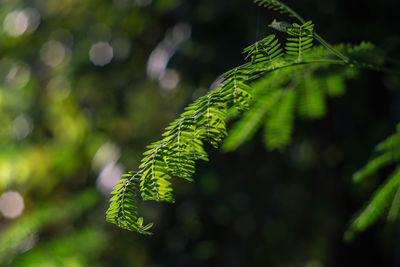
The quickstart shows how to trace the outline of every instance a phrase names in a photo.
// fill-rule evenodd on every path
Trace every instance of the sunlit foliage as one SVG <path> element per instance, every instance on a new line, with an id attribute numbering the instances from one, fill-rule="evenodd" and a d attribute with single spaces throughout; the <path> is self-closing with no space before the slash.
<path id="1" fill-rule="evenodd" d="M 137 216 L 135 197 L 136 184 L 140 182 L 139 186 L 143 200 L 174 202 L 170 179 L 174 176 L 190 180 L 195 168 L 195 161 L 199 159 L 208 160 L 207 155 L 203 147 L 203 142 L 208 142 L 217 149 L 227 134 L 226 129 L 226 111 L 232 107 L 241 111 L 246 110 L 242 118 L 234 127 L 223 146 L 226 151 L 234 150 L 242 143 L 252 137 L 261 124 L 265 124 L 265 143 L 269 149 L 281 149 L 290 142 L 294 121 L 296 106 L 301 117 L 320 118 L 325 114 L 325 95 L 337 95 L 343 92 L 345 72 L 340 75 L 334 71 L 328 72 L 326 79 L 335 81 L 333 89 L 327 89 L 323 81 L 312 75 L 317 69 L 331 65 L 343 65 L 349 67 L 361 67 L 373 69 L 384 69 L 367 59 L 377 52 L 371 46 L 362 44 L 358 46 L 332 46 L 320 37 L 314 30 L 314 24 L 310 21 L 305 22 L 300 16 L 291 9 L 278 1 L 255 1 L 260 5 L 285 13 L 297 19 L 302 24 L 273 21 L 270 26 L 276 30 L 284 32 L 288 35 L 284 49 L 274 35 L 270 35 L 244 49 L 248 62 L 223 74 L 221 82 L 219 86 L 187 107 L 185 112 L 167 128 L 163 139 L 149 146 L 139 170 L 128 175 L 115 187 L 107 215 L 108 221 L 127 229 L 147 233 L 152 223 L 143 226 L 143 218 Z M 352 56 L 352 51 L 363 52 L 367 55 L 362 61 Z M 319 42 L 321 46 L 312 49 L 313 41 Z"/>

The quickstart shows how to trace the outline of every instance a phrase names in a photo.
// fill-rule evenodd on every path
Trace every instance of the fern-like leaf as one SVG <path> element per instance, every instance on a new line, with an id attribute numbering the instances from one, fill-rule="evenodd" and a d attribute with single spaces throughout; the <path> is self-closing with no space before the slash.
<path id="1" fill-rule="evenodd" d="M 378 189 L 374 192 L 373 196 L 366 206 L 359 212 L 353 221 L 345 237 L 348 239 L 352 238 L 356 232 L 364 230 L 379 219 L 380 215 L 382 215 L 392 203 L 392 207 L 389 213 L 388 219 L 394 220 L 398 212 L 400 201 L 399 197 L 400 183 L 400 166 L 398 163 L 396 170 L 390 175 L 385 183 Z M 353 181 L 358 182 L 362 181 L 367 177 L 378 172 L 383 167 L 400 160 L 400 122 L 397 127 L 397 133 L 389 137 L 377 145 L 375 151 L 376 155 L 360 170 L 353 175 Z"/>
<path id="2" fill-rule="evenodd" d="M 231 151 L 235 149 L 239 146 L 244 142 L 250 139 L 255 133 L 262 123 L 265 118 L 267 114 L 277 101 L 282 93 L 278 90 L 272 89 L 269 93 L 265 95 L 256 102 L 251 109 L 245 112 L 241 120 L 231 129 L 230 134 L 223 144 L 224 151 Z"/>
<path id="3" fill-rule="evenodd" d="M 390 176 L 386 182 L 376 191 L 371 199 L 368 203 L 355 218 L 352 222 L 345 236 L 346 239 L 351 239 L 355 232 L 362 231 L 366 229 L 376 221 L 390 205 L 394 198 L 396 193 L 400 186 L 400 167 L 398 167 Z"/>
<path id="4" fill-rule="evenodd" d="M 375 156 L 371 158 L 365 166 L 353 175 L 353 182 L 360 182 L 369 176 L 375 173 L 384 167 L 392 163 L 400 160 L 400 124 L 398 124 L 397 133 L 389 137 L 383 141 L 378 144 L 375 149 Z"/>
<path id="5" fill-rule="evenodd" d="M 324 94 L 324 90 L 322 82 L 317 78 L 313 77 L 312 74 L 308 73 L 302 77 L 302 81 L 298 87 L 299 94 L 298 103 L 298 109 L 299 113 L 302 117 L 309 118 L 319 118 L 324 115 L 326 110 Z"/>
<path id="6" fill-rule="evenodd" d="M 122 228 L 127 230 L 136 231 L 143 234 L 152 234 L 146 230 L 152 227 L 153 223 L 150 223 L 144 226 L 143 225 L 143 218 L 138 218 L 136 210 L 136 188 L 139 182 L 140 176 L 137 172 L 130 172 L 129 174 L 125 174 L 123 179 L 120 180 L 117 186 L 115 186 L 111 194 L 113 195 L 110 201 L 110 205 L 106 213 L 106 220 L 117 225 Z"/>
<path id="7" fill-rule="evenodd" d="M 192 181 L 191 177 L 195 170 L 195 160 L 208 160 L 208 155 L 204 150 L 202 141 L 196 137 L 195 126 L 195 120 L 193 116 L 186 115 L 170 124 L 172 125 L 166 128 L 167 131 L 162 135 L 167 137 L 168 142 L 170 143 L 166 157 L 166 161 L 169 174 Z"/>
<path id="8" fill-rule="evenodd" d="M 291 36 L 287 38 L 286 48 L 285 48 L 287 57 L 290 59 L 295 60 L 295 62 L 301 62 L 302 58 L 305 53 L 309 52 L 313 44 L 313 28 L 314 26 L 310 20 L 302 25 L 294 23 L 291 27 L 287 29 L 287 33 Z"/>
<path id="9" fill-rule="evenodd" d="M 250 75 L 249 71 L 248 64 L 246 64 L 241 67 L 236 68 L 223 74 L 223 76 L 225 79 L 220 86 L 223 93 L 224 99 L 228 106 L 234 106 L 240 111 L 246 110 L 250 105 L 251 99 L 252 101 L 251 87 L 246 84 L 247 80 L 248 80 Z"/>
<path id="10" fill-rule="evenodd" d="M 337 85 L 329 89 L 326 82 L 313 77 L 315 63 L 319 63 L 350 65 L 348 58 L 336 48 L 331 46 L 314 32 L 312 21 L 306 22 L 290 8 L 276 0 L 255 0 L 259 5 L 280 11 L 298 19 L 301 24 L 285 24 L 284 30 L 289 36 L 285 49 L 287 54 L 283 57 L 283 50 L 274 35 L 270 35 L 244 49 L 250 61 L 223 74 L 220 85 L 188 106 L 178 119 L 173 122 L 167 127 L 162 140 L 155 142 L 149 146 L 137 171 L 127 174 L 114 189 L 107 215 L 107 220 L 125 229 L 138 231 L 140 233 L 149 234 L 148 230 L 152 224 L 143 226 L 143 218 L 137 216 L 135 198 L 139 191 L 144 200 L 175 202 L 170 181 L 174 176 L 192 181 L 196 160 L 208 160 L 208 156 L 204 149 L 204 141 L 209 143 L 217 149 L 227 135 L 226 124 L 228 110 L 237 110 L 237 114 L 243 111 L 243 117 L 234 126 L 223 146 L 223 150 L 233 150 L 253 135 L 263 123 L 266 130 L 266 143 L 270 149 L 281 148 L 290 142 L 295 105 L 301 115 L 314 118 L 322 116 L 325 111 L 324 94 L 338 95 L 343 92 L 343 78 L 326 78 Z M 312 48 L 313 39 L 319 41 L 325 48 Z M 389 141 L 381 146 L 383 150 L 390 145 Z M 333 55 L 343 60 L 329 59 Z M 351 66 L 365 66 L 352 62 Z M 398 142 L 396 138 L 393 142 Z"/>
<path id="11" fill-rule="evenodd" d="M 293 89 L 289 89 L 282 93 L 281 98 L 271 111 L 266 122 L 264 132 L 265 130 L 264 139 L 267 147 L 271 149 L 281 149 L 289 143 L 291 139 L 291 135 L 293 126 L 295 106 L 296 96 L 296 91 Z"/>
<path id="12" fill-rule="evenodd" d="M 299 22 L 303 23 L 305 22 L 303 18 L 299 15 L 292 9 L 279 1 L 275 0 L 254 0 L 255 3 L 260 6 L 263 7 L 271 9 L 271 10 L 280 12 L 282 14 L 287 14 L 291 17 L 297 18 L 299 21 Z"/>
<path id="13" fill-rule="evenodd" d="M 353 176 L 353 181 L 355 182 L 359 182 L 363 180 L 367 177 L 375 173 L 383 167 L 388 165 L 392 163 L 396 160 L 400 160 L 400 151 L 395 151 L 397 152 L 390 152 L 384 153 L 381 155 L 377 156 L 372 159 L 360 170 L 356 172 Z"/>
<path id="14" fill-rule="evenodd" d="M 252 64 L 267 63 L 271 63 L 275 60 L 282 56 L 283 56 L 283 51 L 278 40 L 275 37 L 275 35 L 269 35 L 261 40 L 245 48 L 243 52 L 247 54 L 246 59 L 250 57 Z"/>
<path id="15" fill-rule="evenodd" d="M 392 135 L 383 141 L 379 143 L 376 147 L 376 151 L 379 152 L 386 152 L 391 153 L 389 152 L 394 152 L 400 148 L 400 122 L 397 126 L 397 133 Z"/>
<path id="16" fill-rule="evenodd" d="M 268 73 L 265 77 L 256 82 L 251 83 L 253 98 L 254 99 L 249 111 L 245 112 L 241 119 L 235 123 L 223 145 L 224 151 L 232 151 L 244 142 L 252 137 L 259 127 L 263 124 L 265 125 L 264 138 L 265 143 L 269 149 L 281 149 L 290 142 L 292 127 L 290 123 L 295 118 L 295 114 L 286 113 L 285 108 L 278 112 L 263 110 L 263 95 L 268 93 L 271 88 L 279 88 L 279 90 L 290 90 L 295 91 L 293 99 L 293 108 L 295 108 L 300 116 L 307 118 L 320 118 L 326 113 L 325 96 L 339 96 L 345 93 L 345 79 L 353 77 L 357 70 L 353 68 L 341 69 L 328 69 L 323 65 L 299 65 L 295 62 L 290 63 L 283 61 L 279 58 L 272 64 L 292 64 L 296 66 L 294 70 L 290 68 L 282 69 L 266 68 L 263 74 Z M 365 54 L 374 53 L 374 47 L 369 44 L 363 43 L 356 46 L 344 45 L 338 45 L 334 48 L 343 51 L 350 55 L 353 53 L 360 54 Z M 317 47 L 313 47 L 304 55 L 306 60 L 314 60 L 318 58 L 324 58 L 329 59 L 333 54 L 323 46 Z M 273 130 L 268 131 L 267 127 L 274 128 L 272 125 L 280 121 L 280 117 L 287 118 L 288 124 L 281 123 L 284 134 L 272 134 Z M 268 109 L 274 110 L 280 105 Z M 314 74 L 321 69 L 322 73 Z M 247 66 L 247 74 L 251 73 Z M 250 48 L 246 51 L 256 51 Z M 290 111 L 293 110 L 289 107 L 285 107 Z M 248 79 L 252 79 L 250 74 Z"/>
<path id="17" fill-rule="evenodd" d="M 150 150 L 144 153 L 145 157 L 142 161 L 142 163 L 139 167 L 141 170 L 141 176 L 140 183 L 142 194 L 142 199 L 147 200 L 164 201 L 173 203 L 174 199 L 171 186 L 169 181 L 171 178 L 170 174 L 166 171 L 168 170 L 166 161 L 166 157 L 168 153 L 168 149 L 166 147 L 166 139 L 158 142 L 154 143 L 150 146 Z"/>
<path id="18" fill-rule="evenodd" d="M 221 90 L 218 90 L 213 93 L 208 94 L 204 97 L 200 98 L 200 102 L 195 112 L 198 127 L 196 131 L 196 136 L 207 141 L 216 148 L 217 148 L 227 134 L 225 123 L 226 113 L 226 105 L 221 94 Z"/>

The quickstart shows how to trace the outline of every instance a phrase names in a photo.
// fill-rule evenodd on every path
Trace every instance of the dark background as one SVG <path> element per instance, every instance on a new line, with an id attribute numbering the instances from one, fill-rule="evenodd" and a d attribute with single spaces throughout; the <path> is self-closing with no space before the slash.
<path id="1" fill-rule="evenodd" d="M 242 49 L 273 31 L 266 26 L 275 18 L 294 22 L 283 16 L 258 7 L 249 0 L 216 1 L 212 0 L 86 0 L 38 0 L 32 1 L 0 0 L 0 6 L 0 94 L 0 192 L 17 191 L 23 198 L 25 207 L 21 216 L 13 219 L 0 216 L 0 266 L 9 266 L 294 266 L 316 267 L 329 266 L 400 266 L 400 236 L 398 224 L 388 224 L 383 220 L 358 236 L 350 243 L 343 242 L 343 235 L 352 217 L 392 169 L 387 169 L 358 186 L 351 182 L 351 175 L 367 161 L 376 143 L 393 133 L 400 117 L 399 76 L 364 70 L 355 78 L 348 81 L 344 97 L 327 100 L 328 114 L 321 120 L 296 119 L 293 142 L 282 152 L 266 151 L 260 134 L 234 152 L 224 154 L 209 147 L 210 162 L 199 162 L 193 184 L 174 179 L 176 201 L 175 205 L 149 202 L 139 204 L 145 220 L 155 221 L 152 237 L 122 230 L 104 221 L 111 187 L 122 171 L 136 170 L 147 145 L 159 139 L 164 128 L 194 99 L 204 94 L 220 74 L 243 62 Z M 332 44 L 370 41 L 399 59 L 399 0 L 369 1 L 284 1 L 307 20 L 313 20 L 317 32 Z M 150 80 L 146 72 L 147 59 L 159 44 L 171 37 L 175 26 L 176 34 L 191 34 L 173 52 L 167 66 L 169 75 Z M 40 15 L 39 25 L 14 37 L 5 22 L 9 13 L 33 11 Z M 100 42 L 113 46 L 113 57 L 110 63 L 97 67 L 88 55 L 92 45 Z M 99 184 L 100 178 L 108 182 L 108 186 Z M 168 87 L 171 78 L 177 85 Z"/>

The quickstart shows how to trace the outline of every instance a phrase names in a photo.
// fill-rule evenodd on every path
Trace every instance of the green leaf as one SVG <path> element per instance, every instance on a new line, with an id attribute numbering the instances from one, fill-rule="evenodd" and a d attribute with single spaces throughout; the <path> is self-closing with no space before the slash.
<path id="1" fill-rule="evenodd" d="M 385 183 L 374 193 L 372 198 L 353 220 L 346 235 L 347 238 L 351 238 L 355 232 L 359 231 L 363 231 L 377 220 L 388 207 L 393 200 L 394 196 L 400 185 L 400 165 L 389 177 Z"/>
<path id="2" fill-rule="evenodd" d="M 296 96 L 296 91 L 293 89 L 289 89 L 283 93 L 280 100 L 274 107 L 270 113 L 266 122 L 265 126 L 265 130 L 264 139 L 266 144 L 268 148 L 273 149 L 281 149 L 290 142 L 293 125 L 294 117 L 294 112 Z"/>

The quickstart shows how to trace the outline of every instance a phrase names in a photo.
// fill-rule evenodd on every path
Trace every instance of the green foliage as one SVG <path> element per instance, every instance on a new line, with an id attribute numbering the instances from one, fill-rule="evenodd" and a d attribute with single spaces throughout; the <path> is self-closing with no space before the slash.
<path id="1" fill-rule="evenodd" d="M 23 249 L 25 243 L 29 243 L 29 239 L 36 235 L 43 226 L 60 221 L 65 221 L 79 216 L 84 212 L 93 207 L 98 201 L 98 196 L 94 190 L 90 189 L 79 194 L 67 202 L 63 203 L 56 202 L 51 204 L 40 206 L 15 223 L 4 231 L 0 237 L 0 265 L 4 266 L 8 263 L 13 260 L 14 256 L 19 253 L 21 249 Z"/>
<path id="2" fill-rule="evenodd" d="M 392 135 L 377 145 L 375 149 L 375 154 L 362 169 L 356 172 L 353 176 L 353 181 L 357 183 L 364 181 L 367 177 L 375 174 L 384 167 L 397 162 L 397 167 L 387 179 L 385 183 L 378 188 L 374 193 L 372 197 L 367 204 L 357 215 L 353 220 L 346 234 L 346 238 L 351 239 L 356 232 L 364 230 L 378 220 L 383 213 L 391 206 L 388 219 L 395 220 L 397 216 L 399 208 L 400 170 L 399 162 L 400 158 L 400 124 L 397 125 L 397 133 Z"/>
<path id="3" fill-rule="evenodd" d="M 123 179 L 120 180 L 118 185 L 114 189 L 112 193 L 115 195 L 111 198 L 111 202 L 112 201 L 107 213 L 107 220 L 114 223 L 120 227 L 126 229 L 131 230 L 135 230 L 141 233 L 146 234 L 151 234 L 145 230 L 150 228 L 153 224 L 149 224 L 143 227 L 143 218 L 138 218 L 136 210 L 136 187 L 139 182 L 138 174 L 133 172 L 128 173 L 130 174 L 125 174 Z"/>
<path id="4" fill-rule="evenodd" d="M 225 151 L 235 150 L 239 145 L 245 141 L 250 139 L 255 133 L 257 129 L 263 121 L 269 112 L 279 100 L 281 98 L 282 92 L 274 88 L 270 88 L 272 89 L 264 93 L 261 97 L 259 96 L 255 102 L 249 110 L 245 112 L 242 118 L 234 127 L 231 131 L 230 135 L 225 141 L 223 147 Z"/>
<path id="5" fill-rule="evenodd" d="M 293 23 L 304 24 L 295 18 L 260 8 L 247 0 L 227 1 L 134 0 L 43 1 L 3 0 L 0 15 L 0 122 L 0 266 L 178 266 L 182 265 L 195 266 L 210 262 L 246 262 L 247 266 L 305 265 L 344 265 L 355 261 L 361 266 L 374 262 L 391 262 L 395 260 L 390 249 L 379 249 L 362 257 L 356 257 L 379 239 L 379 248 L 391 246 L 397 235 L 382 236 L 381 231 L 385 218 L 395 218 L 399 210 L 399 191 L 381 215 L 382 223 L 362 234 L 363 244 L 348 246 L 337 241 L 348 215 L 357 210 L 387 178 L 398 162 L 386 166 L 358 185 L 349 183 L 349 172 L 366 163 L 368 155 L 359 145 L 373 142 L 398 116 L 396 106 L 400 75 L 359 70 L 357 64 L 351 67 L 314 62 L 342 59 L 314 38 L 312 48 L 302 55 L 301 62 L 291 66 L 285 50 L 288 32 Z M 119 199 L 124 201 L 114 224 L 104 220 L 110 193 L 120 178 L 132 179 L 129 171 L 138 171 L 147 145 L 162 139 L 163 129 L 176 119 L 181 128 L 190 124 L 190 120 L 179 120 L 184 107 L 208 93 L 209 83 L 221 74 L 211 88 L 224 85 L 231 93 L 226 95 L 226 126 L 228 133 L 221 145 L 222 150 L 236 125 L 270 93 L 277 93 L 277 99 L 257 124 L 250 144 L 226 155 L 222 154 L 204 139 L 184 138 L 166 153 L 168 172 L 176 204 L 143 201 L 139 175 L 132 182 L 131 193 L 123 197 L 125 187 L 121 185 Z M 335 6 L 320 5 L 317 1 L 287 1 L 315 24 L 314 30 L 330 41 L 352 42 L 356 45 L 333 45 L 335 49 L 353 60 L 388 67 L 386 56 L 399 56 L 395 19 L 398 8 L 382 7 L 365 17 L 365 8 L 374 8 L 374 2 L 363 2 L 363 8 L 346 12 L 346 1 L 337 1 Z M 307 76 L 322 90 L 326 118 L 316 120 L 299 112 L 303 78 Z M 181 168 L 185 152 L 196 149 L 208 151 L 210 162 L 198 162 L 203 152 L 197 152 L 194 168 Z M 294 105 L 291 112 L 286 111 L 283 92 L 294 93 Z M 252 58 L 253 51 L 241 52 L 256 41 L 259 56 Z M 380 51 L 368 43 L 353 42 L 368 38 L 385 50 Z M 278 58 L 268 60 L 274 53 L 264 48 L 278 46 Z M 292 119 L 275 127 L 267 126 L 272 122 L 279 123 L 288 116 Z M 263 143 L 280 152 L 263 152 Z M 125 231 L 115 224 L 137 227 Z M 151 66 L 158 67 L 160 77 L 151 72 Z M 141 230 L 155 233 L 149 237 L 137 232 Z M 366 159 L 355 167 L 353 162 L 361 157 Z M 155 222 L 155 227 L 143 230 L 149 222 Z M 79 196 L 88 189 L 92 191 L 85 197 Z M 267 26 L 275 19 L 276 28 Z M 222 253 L 233 248 L 236 253 Z M 400 1 L 389 1 L 396 7 Z M 193 135 L 191 129 L 181 132 Z M 243 240 L 252 240 L 249 247 Z"/>
<path id="6" fill-rule="evenodd" d="M 294 112 L 296 96 L 296 91 L 292 89 L 288 89 L 286 90 L 282 90 L 281 93 L 280 98 L 269 114 L 270 118 L 266 122 L 264 135 L 264 139 L 266 143 L 267 147 L 273 149 L 278 148 L 278 149 L 283 147 L 290 142 L 294 119 Z"/>
<path id="7" fill-rule="evenodd" d="M 352 59 L 352 55 L 364 52 L 364 58 L 369 58 L 374 52 L 372 47 L 367 45 L 352 46 L 346 45 L 332 46 L 314 32 L 314 24 L 310 21 L 306 22 L 290 8 L 278 1 L 256 0 L 258 4 L 289 15 L 298 19 L 301 24 L 274 21 L 270 27 L 288 34 L 286 45 L 282 46 L 273 34 L 243 49 L 246 56 L 250 61 L 223 74 L 221 83 L 213 90 L 198 99 L 186 108 L 184 113 L 167 127 L 162 140 L 155 142 L 148 147 L 139 169 L 126 175 L 114 189 L 110 207 L 107 212 L 107 220 L 123 228 L 147 234 L 151 223 L 143 227 L 143 218 L 137 216 L 135 199 L 137 190 L 141 190 L 141 197 L 145 200 L 175 202 L 170 181 L 173 176 L 192 181 L 196 160 L 209 160 L 204 148 L 204 141 L 210 144 L 217 149 L 227 135 L 226 127 L 227 111 L 233 108 L 243 113 L 241 118 L 233 127 L 228 137 L 223 144 L 223 150 L 228 151 L 235 149 L 244 142 L 252 137 L 259 127 L 263 125 L 266 146 L 271 149 L 282 149 L 290 142 L 296 111 L 301 117 L 312 118 L 321 118 L 325 113 L 325 97 L 341 95 L 344 91 L 344 82 L 349 73 L 336 71 L 331 65 L 344 65 L 350 67 L 362 67 L 380 69 L 376 64 L 360 59 Z M 318 70 L 325 71 L 324 79 L 317 78 L 314 74 Z M 313 47 L 313 41 L 319 42 L 321 46 Z"/>
<path id="8" fill-rule="evenodd" d="M 301 23 L 302 23 L 306 22 L 293 10 L 289 7 L 279 1 L 275 0 L 255 0 L 254 2 L 260 6 L 274 10 L 279 12 L 282 14 L 287 14 L 291 17 L 297 18 Z"/>
<path id="9" fill-rule="evenodd" d="M 23 255 L 10 265 L 11 267 L 44 266 L 93 266 L 92 262 L 99 256 L 101 250 L 107 247 L 108 244 L 105 233 L 98 225 L 90 225 L 76 231 L 70 231 L 42 244 L 44 245 L 37 246 L 25 253 Z M 83 246 L 76 244 L 86 244 Z M 100 264 L 94 266 L 101 266 Z"/>
<path id="10" fill-rule="evenodd" d="M 254 65 L 260 63 L 267 63 L 271 64 L 284 54 L 281 52 L 283 51 L 278 40 L 274 38 L 276 36 L 272 34 L 259 41 L 258 41 L 251 45 L 245 48 L 243 52 L 247 54 L 246 60 L 249 56 L 251 59 L 251 64 Z"/>
<path id="11" fill-rule="evenodd" d="M 310 20 L 302 25 L 296 24 L 298 23 L 293 23 L 292 27 L 287 29 L 287 33 L 290 37 L 287 38 L 286 46 L 285 48 L 288 59 L 292 59 L 296 62 L 301 62 L 302 58 L 302 55 L 306 53 L 311 50 L 313 39 L 313 30 L 314 26 Z"/>
<path id="12" fill-rule="evenodd" d="M 376 154 L 369 161 L 363 168 L 356 172 L 353 176 L 353 181 L 359 183 L 367 177 L 375 173 L 382 168 L 400 159 L 400 123 L 397 128 L 397 133 L 389 137 L 377 145 L 375 149 Z"/>
<path id="13" fill-rule="evenodd" d="M 302 82 L 300 83 L 298 88 L 299 92 L 298 107 L 300 115 L 307 118 L 318 118 L 322 117 L 325 113 L 325 102 L 324 89 L 321 80 L 316 78 L 312 76 L 312 73 L 308 73 L 310 74 L 304 76 Z"/>

